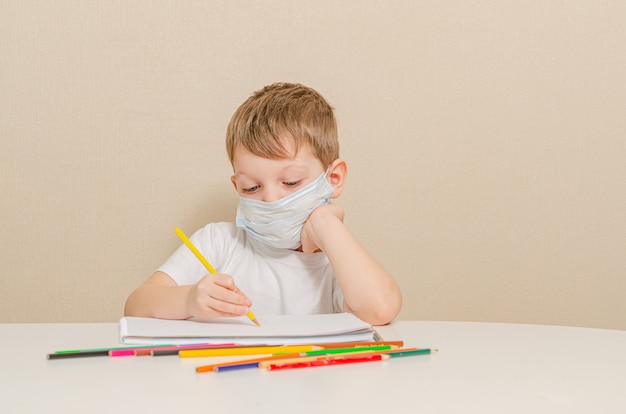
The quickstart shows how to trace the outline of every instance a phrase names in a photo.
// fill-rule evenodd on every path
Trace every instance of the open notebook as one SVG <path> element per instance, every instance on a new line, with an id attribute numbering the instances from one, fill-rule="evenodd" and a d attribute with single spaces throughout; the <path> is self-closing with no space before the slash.
<path id="1" fill-rule="evenodd" d="M 234 318 L 216 318 L 207 322 L 192 320 L 166 320 L 150 318 L 124 317 L 120 320 L 120 341 L 125 344 L 193 344 L 197 343 L 218 344 L 231 343 L 244 344 L 268 344 L 268 345 L 330 343 L 380 340 L 380 339 L 370 324 L 366 323 L 349 313 L 306 315 L 300 316 L 292 315 L 256 316 L 262 327 L 257 327 L 245 316 Z"/>

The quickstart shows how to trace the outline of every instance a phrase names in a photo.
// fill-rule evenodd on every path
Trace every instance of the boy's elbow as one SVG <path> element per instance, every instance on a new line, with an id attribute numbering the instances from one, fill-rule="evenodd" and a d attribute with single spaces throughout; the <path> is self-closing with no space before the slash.
<path id="1" fill-rule="evenodd" d="M 140 304 L 141 300 L 138 293 L 139 287 L 129 295 L 125 303 L 124 310 L 124 316 L 146 317 L 145 312 L 142 312 L 142 308 Z"/>
<path id="2" fill-rule="evenodd" d="M 397 295 L 393 295 L 392 297 L 385 297 L 376 303 L 372 304 L 366 309 L 363 312 L 355 313 L 359 318 L 372 325 L 378 325 L 376 326 L 385 325 L 391 323 L 401 310 L 402 304 L 402 298 L 400 293 L 398 291 Z"/>
<path id="3" fill-rule="evenodd" d="M 399 298 L 397 302 L 392 302 L 384 304 L 378 307 L 372 318 L 371 325 L 385 325 L 391 323 L 399 313 L 401 308 L 401 298 Z"/>
<path id="4" fill-rule="evenodd" d="M 136 312 L 135 311 L 133 302 L 132 297 L 129 297 L 126 302 L 124 308 L 124 316 L 136 316 Z"/>

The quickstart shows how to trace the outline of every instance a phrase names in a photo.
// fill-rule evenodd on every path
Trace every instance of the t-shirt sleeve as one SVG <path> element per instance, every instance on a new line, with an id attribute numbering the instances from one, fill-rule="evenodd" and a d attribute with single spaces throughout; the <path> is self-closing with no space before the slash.
<path id="1" fill-rule="evenodd" d="M 196 283 L 209 273 L 209 272 L 196 257 L 185 244 L 181 244 L 177 249 L 158 270 L 167 274 L 179 285 L 190 285 Z M 213 267 L 217 269 L 223 255 L 224 239 L 220 223 L 212 223 L 196 231 L 190 238 L 191 241 Z"/>

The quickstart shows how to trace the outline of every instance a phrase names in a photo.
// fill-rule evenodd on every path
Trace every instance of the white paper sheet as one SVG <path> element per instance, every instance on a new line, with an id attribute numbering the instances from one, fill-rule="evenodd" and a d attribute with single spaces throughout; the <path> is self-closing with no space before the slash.
<path id="1" fill-rule="evenodd" d="M 370 324 L 365 323 L 349 312 L 338 314 L 306 315 L 302 316 L 290 315 L 256 315 L 262 327 L 258 327 L 246 317 L 232 318 L 217 318 L 207 322 L 191 320 L 166 320 L 150 318 L 125 317 L 120 320 L 120 342 L 127 344 L 146 344 L 157 343 L 180 344 L 205 343 L 274 344 L 319 343 L 362 341 L 374 340 L 375 332 Z"/>

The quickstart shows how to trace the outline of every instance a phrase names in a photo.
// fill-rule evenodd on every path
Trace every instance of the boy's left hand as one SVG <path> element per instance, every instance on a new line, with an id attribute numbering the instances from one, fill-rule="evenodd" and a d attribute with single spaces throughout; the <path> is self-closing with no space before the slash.
<path id="1" fill-rule="evenodd" d="M 302 252 L 307 253 L 312 253 L 320 249 L 323 251 L 322 245 L 325 234 L 332 233 L 332 222 L 342 224 L 344 219 L 344 209 L 339 205 L 334 203 L 330 203 L 317 208 L 310 214 L 305 223 L 301 235 Z"/>

